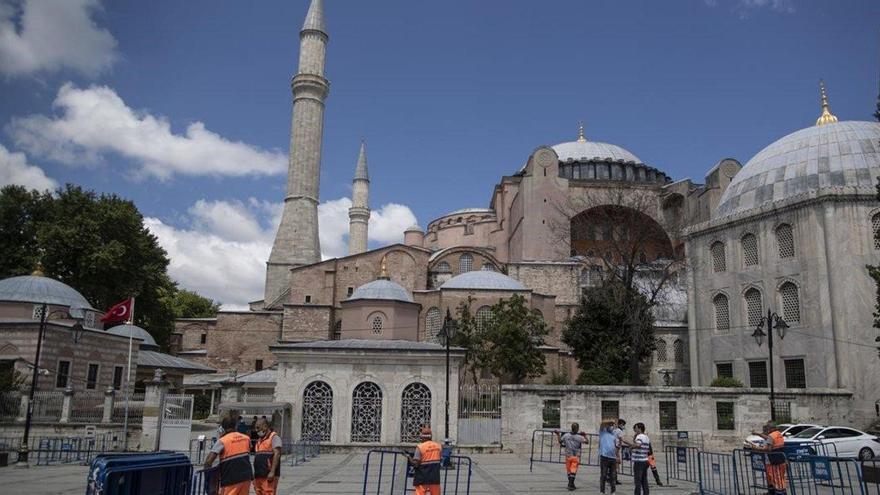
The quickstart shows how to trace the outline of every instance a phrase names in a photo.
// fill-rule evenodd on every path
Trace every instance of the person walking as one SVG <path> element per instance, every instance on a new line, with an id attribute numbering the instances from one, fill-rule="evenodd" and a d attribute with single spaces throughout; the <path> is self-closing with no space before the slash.
<path id="1" fill-rule="evenodd" d="M 574 483 L 580 462 L 581 449 L 583 444 L 588 444 L 589 442 L 585 432 L 579 432 L 579 423 L 572 423 L 570 427 L 570 431 L 561 436 L 559 431 L 556 432 L 557 438 L 564 451 L 565 457 L 565 465 L 568 481 L 567 489 L 572 492 L 576 487 Z"/>
<path id="2" fill-rule="evenodd" d="M 254 464 L 254 486 L 256 495 L 276 495 L 280 474 L 280 463 L 283 445 L 281 439 L 268 423 L 267 419 L 263 417 L 257 421 L 255 427 L 258 439 L 255 447 Z"/>
<path id="3" fill-rule="evenodd" d="M 614 483 L 619 486 L 621 483 L 619 475 L 618 475 L 622 465 L 622 451 L 625 441 L 624 441 L 626 421 L 622 418 L 618 418 L 616 427 L 613 431 L 616 438 L 617 445 L 616 452 L 616 457 L 615 470 L 616 474 Z"/>
<path id="4" fill-rule="evenodd" d="M 408 461 L 414 468 L 413 484 L 416 495 L 441 495 L 440 474 L 441 446 L 432 440 L 432 432 L 430 427 L 425 426 L 421 429 L 420 438 L 422 442 L 418 444 L 413 455 L 408 457 Z"/>
<path id="5" fill-rule="evenodd" d="M 762 427 L 762 433 L 752 433 L 759 436 L 766 441 L 764 446 L 755 447 L 754 450 L 758 450 L 767 452 L 766 457 L 767 460 L 765 466 L 768 495 L 785 495 L 787 492 L 787 461 L 784 452 L 784 438 L 773 421 L 769 421 Z"/>
<path id="6" fill-rule="evenodd" d="M 610 485 L 610 491 L 613 495 L 616 490 L 616 471 L 618 451 L 618 438 L 615 434 L 616 426 L 614 420 L 607 420 L 600 423 L 599 438 L 600 489 L 600 492 L 604 494 L 605 490 L 606 482 Z"/>
<path id="7" fill-rule="evenodd" d="M 253 478 L 253 472 L 249 455 L 250 440 L 248 436 L 236 431 L 236 420 L 231 416 L 226 416 L 220 421 L 225 433 L 213 446 L 204 463 L 204 468 L 211 468 L 215 460 L 219 457 L 220 495 L 248 495 Z"/>
<path id="8" fill-rule="evenodd" d="M 647 474 L 649 468 L 648 461 L 649 453 L 651 450 L 651 445 L 649 437 L 645 434 L 645 425 L 637 422 L 634 426 L 634 438 L 632 442 L 622 439 L 622 443 L 628 445 L 631 449 L 630 454 L 633 465 L 634 489 L 634 495 L 649 495 L 649 488 Z"/>

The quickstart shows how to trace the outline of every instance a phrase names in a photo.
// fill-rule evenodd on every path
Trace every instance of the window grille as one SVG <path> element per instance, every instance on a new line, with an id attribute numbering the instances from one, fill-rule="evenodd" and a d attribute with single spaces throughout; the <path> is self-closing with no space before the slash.
<path id="1" fill-rule="evenodd" d="M 421 383 L 413 383 L 404 388 L 402 395 L 401 416 L 401 422 L 400 429 L 401 441 L 405 443 L 418 443 L 420 440 L 420 433 L 423 426 L 430 426 L 431 422 L 431 393 L 427 386 Z"/>
<path id="2" fill-rule="evenodd" d="M 94 312 L 86 311 L 84 314 L 84 326 L 87 328 L 95 328 L 95 316 L 96 316 Z"/>
<path id="3" fill-rule="evenodd" d="M 767 361 L 751 361 L 748 363 L 749 371 L 749 386 L 755 388 L 764 388 L 768 387 Z"/>
<path id="4" fill-rule="evenodd" d="M 666 341 L 662 340 L 663 339 L 658 339 L 656 343 L 656 358 L 657 362 L 667 362 L 667 346 Z"/>
<path id="5" fill-rule="evenodd" d="M 803 359 L 786 359 L 784 362 L 786 382 L 786 388 L 806 388 L 805 368 Z"/>
<path id="6" fill-rule="evenodd" d="M 492 312 L 490 306 L 481 306 L 477 311 L 475 315 L 475 319 L 476 327 L 478 332 L 483 332 L 487 324 L 492 318 Z"/>
<path id="7" fill-rule="evenodd" d="M 726 271 L 726 266 L 725 245 L 720 241 L 712 244 L 710 248 L 711 255 L 713 264 L 713 268 L 714 272 L 722 272 Z"/>
<path id="8" fill-rule="evenodd" d="M 760 291 L 754 288 L 752 288 L 745 292 L 744 296 L 746 304 L 748 325 L 754 327 L 760 324 L 763 313 L 762 300 Z"/>
<path id="9" fill-rule="evenodd" d="M 352 394 L 351 442 L 379 442 L 381 434 L 382 404 L 382 392 L 378 385 L 372 382 L 363 382 L 356 387 Z"/>
<path id="10" fill-rule="evenodd" d="M 758 245 L 756 236 L 752 234 L 747 234 L 741 238 L 741 242 L 743 254 L 743 260 L 744 266 L 757 266 L 759 262 Z"/>
<path id="11" fill-rule="evenodd" d="M 371 320 L 371 325 L 372 333 L 377 335 L 382 333 L 383 325 L 383 320 L 381 316 L 375 315 Z"/>
<path id="12" fill-rule="evenodd" d="M 873 241 L 874 249 L 880 249 L 880 212 L 872 217 L 872 228 L 874 243 Z"/>
<path id="13" fill-rule="evenodd" d="M 120 390 L 122 385 L 123 379 L 124 368 L 121 366 L 114 366 L 113 383 L 113 390 Z"/>
<path id="14" fill-rule="evenodd" d="M 93 390 L 97 388 L 99 368 L 99 364 L 89 364 L 87 370 L 87 379 L 86 388 Z"/>
<path id="15" fill-rule="evenodd" d="M 777 399 L 774 403 L 774 407 L 776 419 L 777 423 L 792 423 L 791 402 Z"/>
<path id="16" fill-rule="evenodd" d="M 733 378 L 733 364 L 728 362 L 726 363 L 716 363 L 716 373 L 717 377 L 724 377 Z"/>
<path id="17" fill-rule="evenodd" d="M 56 373 L 56 388 L 65 388 L 68 386 L 70 374 L 71 362 L 69 361 L 58 361 L 58 367 Z"/>
<path id="18" fill-rule="evenodd" d="M 787 224 L 782 224 L 776 228 L 776 236 L 779 258 L 790 258 L 795 256 L 793 233 L 791 225 Z"/>
<path id="19" fill-rule="evenodd" d="M 790 324 L 799 323 L 800 318 L 798 287 L 793 283 L 787 282 L 780 287 L 779 291 L 782 299 L 783 319 L 786 323 Z"/>
<path id="20" fill-rule="evenodd" d="M 602 415 L 601 419 L 604 420 L 618 419 L 620 416 L 619 405 L 619 401 L 601 401 L 601 411 Z"/>
<path id="21" fill-rule="evenodd" d="M 677 402 L 673 401 L 659 401 L 659 425 L 661 430 L 677 430 Z"/>
<path id="22" fill-rule="evenodd" d="M 717 430 L 735 430 L 734 409 L 734 402 L 716 402 L 716 408 Z"/>
<path id="23" fill-rule="evenodd" d="M 325 442 L 330 440 L 333 406 L 333 394 L 332 389 L 326 382 L 316 381 L 309 384 L 305 389 L 303 395 L 301 437 Z"/>
<path id="24" fill-rule="evenodd" d="M 451 269 L 450 265 L 446 261 L 442 261 L 436 265 L 435 271 L 441 273 L 451 273 Z"/>
<path id="25" fill-rule="evenodd" d="M 334 324 L 333 334 L 332 335 L 332 340 L 340 340 L 341 338 L 341 330 L 342 322 L 343 321 L 339 320 Z"/>
<path id="26" fill-rule="evenodd" d="M 435 343 L 439 342 L 438 336 L 442 326 L 442 315 L 440 309 L 436 307 L 432 307 L 427 311 L 425 319 L 426 337 L 426 341 Z"/>
<path id="27" fill-rule="evenodd" d="M 41 320 L 43 313 L 43 305 L 34 305 L 33 308 L 32 315 L 32 319 L 37 320 Z"/>
<path id="28" fill-rule="evenodd" d="M 729 308 L 729 301 L 727 296 L 723 294 L 717 294 L 713 299 L 713 303 L 715 314 L 715 322 L 716 330 L 720 332 L 724 332 L 728 331 L 730 327 Z"/>
<path id="29" fill-rule="evenodd" d="M 461 255 L 459 259 L 459 273 L 465 273 L 473 270 L 473 265 L 474 259 L 472 255 L 466 253 Z"/>
<path id="30" fill-rule="evenodd" d="M 683 341 L 680 339 L 675 339 L 673 345 L 674 361 L 677 363 L 684 363 L 684 352 Z"/>
<path id="31" fill-rule="evenodd" d="M 561 426 L 561 401 L 556 399 L 543 401 L 542 416 L 542 428 L 546 428 L 559 429 Z"/>

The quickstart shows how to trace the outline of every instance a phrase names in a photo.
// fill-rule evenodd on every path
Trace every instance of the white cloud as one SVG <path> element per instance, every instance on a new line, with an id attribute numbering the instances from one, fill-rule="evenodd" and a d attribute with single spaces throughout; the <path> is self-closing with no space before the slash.
<path id="1" fill-rule="evenodd" d="M 202 121 L 190 123 L 183 134 L 173 134 L 170 122 L 163 117 L 132 109 L 109 87 L 96 85 L 82 90 L 68 82 L 60 88 L 53 106 L 61 111 L 59 116 L 32 115 L 13 119 L 7 129 L 17 145 L 34 155 L 73 165 L 101 162 L 104 155 L 115 154 L 131 160 L 137 168 L 136 174 L 168 179 L 176 174 L 191 176 L 229 176 L 234 177 L 284 174 L 287 168 L 287 156 L 281 152 L 263 150 L 239 141 L 231 141 L 207 129 Z"/>
<path id="2" fill-rule="evenodd" d="M 116 50 L 117 42 L 107 30 L 97 26 L 91 16 L 100 8 L 98 0 L 26 0 L 22 3 L 11 0 L 0 0 L 0 72 L 8 76 L 22 76 L 55 71 L 65 68 L 75 70 L 87 76 L 95 76 L 110 67 L 118 57 Z"/>
<path id="3" fill-rule="evenodd" d="M 26 157 L 23 153 L 15 152 L 11 152 L 0 143 L 0 186 L 4 186 L 12 184 L 24 186 L 30 189 L 36 189 L 42 191 L 47 189 L 52 190 L 58 186 L 57 182 L 46 175 L 44 171 L 38 166 L 28 164 Z"/>
<path id="4" fill-rule="evenodd" d="M 738 13 L 741 18 L 748 18 L 751 12 L 761 9 L 768 8 L 773 11 L 778 13 L 791 14 L 795 12 L 793 0 L 736 0 L 732 9 L 734 12 Z M 705 4 L 710 7 L 715 7 L 719 4 L 719 0 L 704 0 Z"/>
<path id="5" fill-rule="evenodd" d="M 245 307 L 247 302 L 262 298 L 264 285 L 265 267 L 282 209 L 282 203 L 272 203 L 251 198 L 247 202 L 198 200 L 188 211 L 187 227 L 177 228 L 156 218 L 146 218 L 145 223 L 168 254 L 171 261 L 169 271 L 172 277 L 184 287 L 223 302 L 225 309 L 239 309 Z M 322 202 L 318 207 L 320 239 L 323 259 L 347 255 L 348 211 L 351 201 L 348 197 Z M 404 229 L 417 222 L 415 216 L 409 208 L 403 205 L 388 203 L 371 214 L 369 240 L 382 245 L 402 241 Z"/>

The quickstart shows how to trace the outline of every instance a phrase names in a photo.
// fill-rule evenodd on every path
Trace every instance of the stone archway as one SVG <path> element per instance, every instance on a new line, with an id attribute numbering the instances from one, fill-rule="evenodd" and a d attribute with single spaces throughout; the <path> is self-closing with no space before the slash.
<path id="1" fill-rule="evenodd" d="M 621 262 L 620 257 L 632 258 L 637 263 L 649 262 L 661 258 L 672 258 L 675 254 L 670 237 L 659 223 L 650 216 L 633 208 L 616 205 L 604 205 L 590 208 L 579 213 L 571 218 L 570 225 L 571 247 L 573 255 L 602 258 L 611 257 L 613 262 L 617 263 Z"/>

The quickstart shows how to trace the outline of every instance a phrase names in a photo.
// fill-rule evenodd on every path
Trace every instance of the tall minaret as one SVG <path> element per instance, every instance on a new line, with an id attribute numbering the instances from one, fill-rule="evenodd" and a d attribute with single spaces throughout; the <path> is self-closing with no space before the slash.
<path id="1" fill-rule="evenodd" d="M 349 209 L 350 226 L 349 241 L 349 255 L 358 254 L 367 251 L 368 235 L 368 224 L 370 216 L 369 201 L 369 176 L 368 172 L 365 145 L 362 141 L 358 160 L 352 184 L 352 205 Z"/>
<path id="2" fill-rule="evenodd" d="M 324 19 L 322 0 L 312 0 L 300 35 L 299 72 L 292 78 L 293 107 L 287 188 L 281 220 L 267 265 L 267 271 L 264 304 L 272 304 L 287 287 L 289 270 L 294 267 L 318 262 L 321 258 L 318 230 L 319 181 L 324 114 L 324 101 L 329 91 L 329 82 L 324 76 L 325 53 L 328 39 Z"/>

